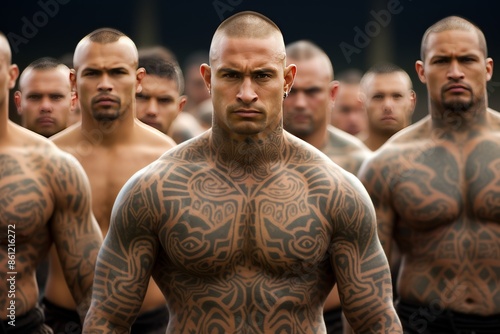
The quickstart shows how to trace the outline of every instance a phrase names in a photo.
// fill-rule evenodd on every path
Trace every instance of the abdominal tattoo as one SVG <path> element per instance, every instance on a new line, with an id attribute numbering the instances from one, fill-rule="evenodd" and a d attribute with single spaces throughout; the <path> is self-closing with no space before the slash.
<path id="1" fill-rule="evenodd" d="M 454 285 L 456 290 L 461 287 L 461 294 L 454 299 L 465 298 L 465 292 L 471 292 L 475 296 L 480 296 L 476 302 L 491 310 L 495 303 L 493 299 L 500 294 L 498 286 L 498 272 L 491 270 L 492 266 L 500 266 L 500 202 L 500 145 L 490 140 L 478 140 L 475 146 L 470 145 L 465 153 L 450 150 L 440 145 L 424 151 L 413 161 L 411 170 L 399 175 L 398 182 L 393 184 L 396 188 L 394 205 L 400 214 L 400 221 L 398 233 L 399 241 L 403 249 L 411 247 L 412 267 L 423 265 L 428 267 L 411 278 L 416 282 L 438 281 L 433 290 L 426 284 L 416 284 L 412 289 L 407 281 L 406 289 L 419 298 L 432 298 L 446 294 L 440 286 Z M 440 297 L 450 301 L 449 296 Z M 431 263 L 425 262 L 432 259 Z"/>

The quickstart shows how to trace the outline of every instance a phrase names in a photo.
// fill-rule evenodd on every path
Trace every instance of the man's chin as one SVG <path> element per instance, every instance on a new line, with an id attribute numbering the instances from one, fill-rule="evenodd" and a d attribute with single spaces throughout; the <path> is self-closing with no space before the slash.
<path id="1" fill-rule="evenodd" d="M 119 116 L 118 112 L 94 112 L 93 115 L 94 119 L 98 121 L 105 122 L 113 121 L 119 118 Z"/>

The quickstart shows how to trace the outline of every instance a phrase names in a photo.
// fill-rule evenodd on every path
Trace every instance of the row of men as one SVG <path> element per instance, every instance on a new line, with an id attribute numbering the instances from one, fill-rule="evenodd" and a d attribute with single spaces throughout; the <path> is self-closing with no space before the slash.
<path id="1" fill-rule="evenodd" d="M 311 42 L 299 41 L 286 46 L 287 61 L 296 64 L 300 70 L 284 104 L 284 128 L 324 152 L 335 162 L 352 173 L 356 173 L 369 152 L 366 146 L 359 140 L 329 125 L 329 116 L 332 110 L 332 104 L 337 98 L 340 87 L 339 83 L 333 80 L 333 67 L 327 55 Z M 368 121 L 366 141 L 375 150 L 393 134 L 410 124 L 412 114 L 415 104 L 415 97 L 409 75 L 400 68 L 388 63 L 371 68 L 361 80 L 361 100 L 357 101 L 358 86 L 344 88 L 340 104 L 341 112 L 333 120 L 346 124 L 348 128 L 362 129 L 361 122 Z M 14 96 L 17 109 L 22 119 L 23 126 L 48 138 L 66 128 L 66 123 L 77 123 L 76 115 L 80 115 L 76 103 L 76 95 L 71 93 L 70 68 L 52 58 L 43 58 L 33 62 L 20 74 L 18 89 Z M 165 133 L 172 135 L 171 126 L 176 127 L 183 135 L 172 134 L 183 141 L 200 131 L 196 124 L 191 128 L 186 127 L 196 121 L 196 117 L 189 118 L 190 122 L 174 123 L 177 116 L 184 108 L 187 99 L 183 94 L 183 76 L 173 57 L 161 48 L 147 48 L 138 51 L 138 66 L 146 69 L 146 74 L 141 82 L 141 91 L 136 94 L 136 108 L 137 118 Z M 47 322 L 55 331 L 68 327 L 68 323 L 77 326 L 79 318 L 74 310 L 71 315 L 61 316 L 62 310 L 68 315 L 75 306 L 67 289 L 63 295 L 55 286 L 64 286 L 64 277 L 59 274 L 59 280 L 54 280 L 52 274 L 47 294 L 42 301 L 45 306 Z M 341 332 L 340 301 L 337 293 L 333 293 L 325 306 L 325 315 L 330 332 Z M 360 115 L 360 102 L 366 106 L 367 118 Z M 160 317 L 162 313 L 158 312 L 158 322 L 166 320 Z M 47 274 L 40 268 L 36 275 Z"/>
<path id="2" fill-rule="evenodd" d="M 147 75 L 142 83 L 142 91 L 136 94 L 137 101 L 136 114 L 138 119 L 173 138 L 176 143 L 180 143 L 201 133 L 211 126 L 212 108 L 210 96 L 199 73 L 199 65 L 209 60 L 202 50 L 189 55 L 184 67 L 185 71 L 181 70 L 176 57 L 171 51 L 161 46 L 139 49 L 139 67 L 145 67 Z M 70 55 L 64 55 L 62 60 L 51 58 L 41 58 L 31 63 L 21 74 L 17 90 L 14 96 L 14 101 L 23 126 L 46 137 L 52 136 L 81 119 L 80 109 L 77 104 L 76 96 L 68 93 L 71 88 L 68 71 L 72 66 L 72 60 L 66 59 Z M 407 77 L 406 71 L 392 64 L 378 64 L 369 70 L 363 77 L 362 72 L 356 69 L 348 69 L 340 73 L 332 85 L 338 86 L 329 112 L 331 125 L 361 139 L 368 148 L 375 150 L 393 134 L 410 123 L 415 103 L 415 93 L 411 90 L 412 83 L 408 76 L 409 91 L 411 92 L 411 105 L 404 104 L 401 116 L 398 109 L 394 112 L 397 118 L 396 126 L 384 124 L 373 115 L 381 107 L 377 100 L 366 96 L 374 95 L 370 90 L 372 74 L 390 74 L 395 71 Z M 26 98 L 27 92 L 40 90 L 40 86 L 52 94 L 50 99 L 43 101 Z M 407 86 L 406 79 L 401 77 L 394 84 L 404 83 L 402 89 Z M 377 87 L 381 84 L 374 82 Z"/>
<path id="3" fill-rule="evenodd" d="M 340 306 L 354 332 L 401 333 L 400 317 L 408 333 L 456 332 L 457 330 L 474 330 L 477 334 L 498 331 L 498 276 L 494 275 L 500 261 L 494 199 L 497 167 L 493 162 L 499 145 L 495 143 L 499 117 L 486 107 L 486 82 L 492 77 L 492 61 L 488 56 L 483 35 L 477 27 L 455 16 L 440 21 L 424 34 L 421 61 L 417 62 L 418 77 L 428 86 L 430 116 L 396 135 L 374 154 L 358 139 L 328 125 L 332 106 L 340 85 L 333 80 L 333 68 L 324 51 L 304 40 L 285 46 L 278 27 L 260 13 L 242 12 L 226 20 L 217 28 L 210 48 L 210 64 L 201 64 L 200 72 L 213 102 L 212 127 L 195 138 L 177 146 L 171 138 L 145 125 L 135 117 L 141 101 L 157 98 L 150 91 L 170 86 L 177 114 L 182 108 L 182 78 L 176 66 L 169 78 L 153 72 L 160 67 L 155 59 L 151 69 L 143 68 L 135 44 L 118 30 L 100 29 L 83 38 L 75 49 L 73 71 L 55 63 L 54 68 L 61 69 L 69 77 L 78 97 L 82 120 L 51 138 L 51 141 L 71 155 L 64 154 L 51 143 L 5 120 L 2 121 L 2 217 L 9 217 L 2 228 L 15 227 L 16 256 L 9 257 L 8 250 L 2 250 L 1 261 L 14 267 L 2 273 L 6 292 L 12 289 L 7 275 L 15 272 L 15 298 L 1 300 L 4 327 L 12 331 L 9 306 L 13 304 L 17 331 L 42 333 L 44 312 L 56 332 L 67 332 L 85 320 L 84 331 L 127 332 L 132 324 L 144 333 L 168 332 L 332 332 L 340 324 Z M 368 127 L 374 149 L 408 125 L 416 100 L 408 74 L 392 65 L 373 67 L 362 79 L 360 97 L 378 127 Z M 48 73 L 47 65 L 28 67 L 20 77 L 20 92 L 14 97 L 22 114 L 29 102 L 63 99 L 59 94 L 30 94 L 28 78 Z M 10 50 L 4 37 L 1 42 L 3 80 L 2 110 L 6 116 L 8 110 L 8 89 L 14 88 L 18 67 L 11 65 Z M 35 269 L 53 242 L 49 274 L 42 302 L 45 312 L 38 305 Z M 388 258 L 395 241 L 403 260 L 398 280 L 398 314 L 394 308 Z M 75 101 L 68 84 L 67 101 Z M 88 312 L 93 278 L 92 306 Z M 486 331 L 478 330 L 478 319 Z"/>

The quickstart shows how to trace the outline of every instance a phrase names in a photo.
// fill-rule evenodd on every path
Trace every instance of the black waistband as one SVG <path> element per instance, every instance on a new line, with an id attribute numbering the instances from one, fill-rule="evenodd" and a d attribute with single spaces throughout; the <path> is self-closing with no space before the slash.
<path id="1" fill-rule="evenodd" d="M 47 326 L 43 324 L 45 320 L 44 315 L 42 308 L 37 304 L 33 309 L 19 316 L 15 315 L 12 319 L 2 320 L 2 327 L 3 333 L 14 334 L 24 334 L 28 333 L 47 334 L 53 334 L 52 330 Z"/>
<path id="2" fill-rule="evenodd" d="M 395 306 L 404 328 L 409 333 L 434 333 L 432 334 L 445 333 L 476 334 L 487 334 L 500 333 L 500 315 L 495 315 L 485 316 L 458 312 L 444 308 L 438 303 L 429 306 L 414 304 L 399 300 Z"/>

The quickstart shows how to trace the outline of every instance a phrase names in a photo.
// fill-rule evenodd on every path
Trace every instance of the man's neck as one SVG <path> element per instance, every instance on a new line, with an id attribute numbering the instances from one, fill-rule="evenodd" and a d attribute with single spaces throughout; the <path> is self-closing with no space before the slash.
<path id="1" fill-rule="evenodd" d="M 266 134 L 261 133 L 255 136 L 235 135 L 230 134 L 219 128 L 213 128 L 211 136 L 210 145 L 213 158 L 216 163 L 225 170 L 226 173 L 235 179 L 242 181 L 250 179 L 260 180 L 268 176 L 273 166 L 277 163 L 281 161 L 284 153 L 284 133 L 282 127 L 280 127 Z"/>
<path id="2" fill-rule="evenodd" d="M 371 132 L 369 132 L 367 137 L 363 140 L 363 143 L 372 151 L 374 151 L 381 147 L 391 136 L 390 135 Z"/>
<path id="3" fill-rule="evenodd" d="M 320 150 L 323 150 L 326 145 L 327 145 L 328 141 L 328 136 L 327 127 L 326 125 L 323 127 L 315 129 L 312 133 L 306 136 L 296 136 L 303 140 Z"/>
<path id="4" fill-rule="evenodd" d="M 98 121 L 91 117 L 82 117 L 81 128 L 83 135 L 90 138 L 88 139 L 96 146 L 107 146 L 122 143 L 130 137 L 134 128 L 134 117 L 125 117 L 107 121 L 106 120 Z"/>
<path id="5" fill-rule="evenodd" d="M 0 107 L 0 140 L 4 141 L 5 140 L 7 139 L 8 134 L 9 118 L 9 114 L 8 101 L 5 101 Z"/>
<path id="6" fill-rule="evenodd" d="M 487 125 L 487 108 L 483 103 L 466 110 L 439 110 L 436 108 L 431 109 L 432 126 L 434 129 L 446 132 L 465 132 L 475 128 Z"/>

